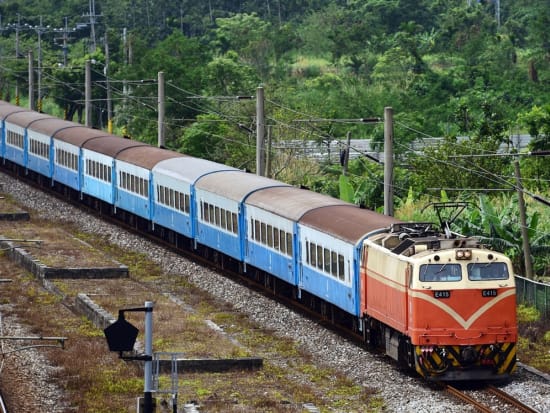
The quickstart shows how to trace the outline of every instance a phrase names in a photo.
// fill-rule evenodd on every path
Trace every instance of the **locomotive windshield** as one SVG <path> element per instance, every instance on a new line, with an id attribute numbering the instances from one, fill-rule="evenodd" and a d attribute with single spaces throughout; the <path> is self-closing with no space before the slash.
<path id="1" fill-rule="evenodd" d="M 429 282 L 451 282 L 460 281 L 462 278 L 461 264 L 447 264 L 425 264 L 420 266 L 419 277 L 420 281 Z"/>
<path id="2" fill-rule="evenodd" d="M 494 280 L 504 280 L 509 278 L 508 268 L 506 264 L 502 262 L 492 262 L 488 263 L 471 263 L 467 265 L 468 275 L 469 280 L 475 281 Z"/>

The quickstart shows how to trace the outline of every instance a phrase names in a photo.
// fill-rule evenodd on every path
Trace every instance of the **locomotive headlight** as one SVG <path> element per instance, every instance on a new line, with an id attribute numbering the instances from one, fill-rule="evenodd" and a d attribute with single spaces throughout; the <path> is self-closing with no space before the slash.
<path id="1" fill-rule="evenodd" d="M 470 250 L 457 250 L 455 256 L 456 259 L 459 260 L 468 260 L 472 258 L 472 251 Z"/>

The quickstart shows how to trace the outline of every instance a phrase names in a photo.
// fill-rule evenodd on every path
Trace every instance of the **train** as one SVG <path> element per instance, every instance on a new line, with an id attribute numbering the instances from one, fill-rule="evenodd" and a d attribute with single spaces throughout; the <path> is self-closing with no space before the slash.
<path id="1" fill-rule="evenodd" d="M 180 248 L 188 248 L 212 261 L 221 268 L 233 268 L 277 293 L 284 294 L 316 311 L 328 320 L 345 326 L 364 339 L 366 346 L 381 349 L 399 365 L 414 371 L 429 381 L 501 380 L 510 378 L 516 366 L 517 323 L 514 273 L 510 260 L 503 254 L 487 249 L 475 238 L 461 236 L 443 231 L 432 223 L 406 222 L 324 195 L 225 165 L 160 148 L 0 101 L 0 157 L 4 170 L 26 177 L 63 195 L 123 221 L 138 230 L 152 233 Z"/>

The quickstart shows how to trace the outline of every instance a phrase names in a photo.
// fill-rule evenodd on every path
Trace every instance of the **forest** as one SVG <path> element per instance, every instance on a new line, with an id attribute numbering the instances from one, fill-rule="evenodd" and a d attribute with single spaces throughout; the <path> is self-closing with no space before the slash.
<path id="1" fill-rule="evenodd" d="M 286 0 L 198 1 L 136 0 L 41 0 L 6 0 L 0 3 L 0 91 L 2 99 L 28 105 L 29 51 L 39 83 L 36 98 L 39 110 L 76 121 L 83 122 L 85 61 L 91 61 L 93 86 L 93 126 L 101 129 L 114 124 L 114 133 L 156 144 L 158 124 L 157 110 L 158 72 L 164 72 L 166 109 L 165 144 L 168 148 L 256 172 L 256 89 L 262 87 L 265 94 L 265 121 L 271 143 L 269 153 L 269 176 L 379 210 L 383 204 L 383 165 L 364 155 L 350 161 L 344 178 L 339 162 L 302 157 L 296 148 L 307 141 L 344 143 L 347 137 L 370 140 L 373 147 L 383 152 L 383 123 L 363 120 L 383 118 L 385 106 L 394 108 L 394 188 L 398 213 L 406 219 L 424 219 L 421 206 L 431 201 L 458 200 L 473 204 L 454 222 L 456 232 L 481 234 L 512 257 L 519 273 L 524 270 L 514 166 L 518 161 L 528 212 L 528 226 L 537 276 L 547 276 L 550 271 L 550 162 L 546 159 L 550 144 L 550 0 Z M 529 149 L 520 153 L 512 138 L 523 133 L 531 136 Z M 411 145 L 423 141 L 421 152 Z"/>

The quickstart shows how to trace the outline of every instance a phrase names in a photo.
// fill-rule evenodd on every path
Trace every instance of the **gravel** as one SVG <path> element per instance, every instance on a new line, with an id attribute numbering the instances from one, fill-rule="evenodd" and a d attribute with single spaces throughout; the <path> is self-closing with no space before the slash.
<path id="1" fill-rule="evenodd" d="M 236 310 L 246 314 L 261 326 L 296 341 L 313 356 L 317 363 L 334 368 L 366 387 L 376 389 L 384 400 L 387 412 L 444 413 L 461 413 L 469 411 L 463 404 L 439 392 L 430 389 L 420 380 L 398 371 L 387 359 L 364 350 L 280 305 L 208 269 L 204 268 L 143 239 L 104 222 L 54 198 L 32 188 L 1 173 L 0 181 L 3 185 L 3 191 L 10 194 L 26 207 L 38 212 L 45 218 L 76 223 L 83 231 L 100 234 L 119 246 L 146 253 L 169 273 L 187 278 L 200 288 L 209 291 L 212 295 L 233 305 Z M 501 388 L 541 412 L 550 412 L 550 383 L 520 368 L 511 383 Z"/>

